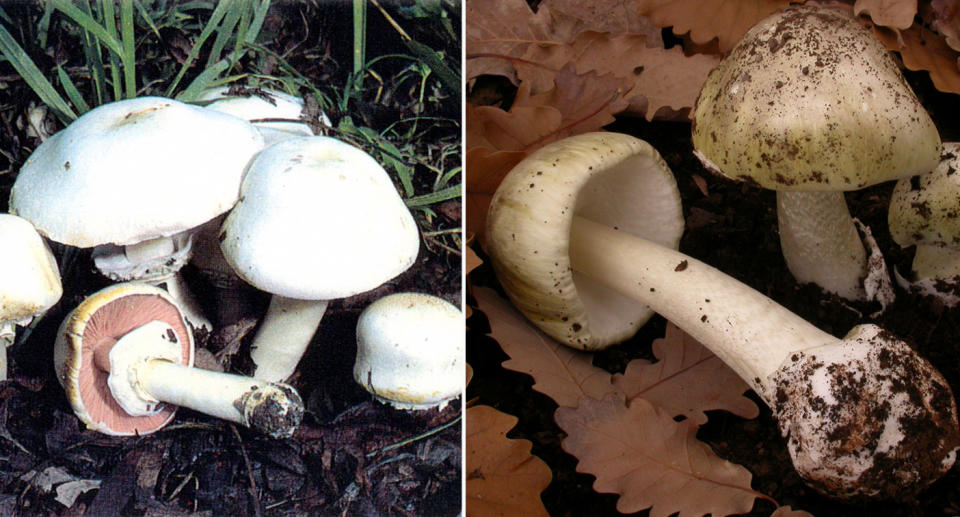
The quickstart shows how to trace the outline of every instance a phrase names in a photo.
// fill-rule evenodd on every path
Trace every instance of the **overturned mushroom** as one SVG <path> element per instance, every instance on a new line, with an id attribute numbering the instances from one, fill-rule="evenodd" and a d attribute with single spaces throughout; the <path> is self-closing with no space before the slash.
<path id="1" fill-rule="evenodd" d="M 357 323 L 357 356 L 353 371 L 355 380 L 377 399 L 399 409 L 422 410 L 437 407 L 441 409 L 462 391 L 464 371 L 464 344 L 463 315 L 457 307 L 438 297 L 419 293 L 396 293 L 379 299 L 364 309 Z"/>
<path id="2" fill-rule="evenodd" d="M 177 406 L 184 406 L 202 413 L 244 425 L 276 438 L 289 437 L 302 419 L 303 404 L 295 389 L 285 384 L 269 383 L 246 377 L 193 368 L 193 337 L 179 308 L 167 292 L 145 284 L 123 283 L 108 287 L 90 296 L 69 314 L 61 326 L 54 350 L 55 371 L 77 416 L 90 428 L 106 434 L 121 435 L 143 435 L 160 429 L 172 419 Z"/>
<path id="3" fill-rule="evenodd" d="M 10 211 L 27 219 L 45 236 L 57 242 L 82 248 L 92 247 L 97 268 L 113 281 L 137 280 L 164 285 L 181 301 L 193 325 L 212 327 L 190 302 L 191 298 L 177 272 L 189 258 L 193 229 L 231 208 L 236 201 L 244 168 L 251 157 L 263 147 L 262 137 L 252 125 L 239 118 L 160 97 L 142 97 L 102 105 L 86 113 L 36 148 L 19 173 L 10 193 Z"/>
<path id="4" fill-rule="evenodd" d="M 799 282 L 810 282 L 848 299 L 870 298 L 862 282 L 868 274 L 866 252 L 846 206 L 843 192 L 926 172 L 935 168 L 940 152 L 940 138 L 933 123 L 906 82 L 892 58 L 877 38 L 850 16 L 828 7 L 790 6 L 757 23 L 707 78 L 694 109 L 692 136 L 697 155 L 708 169 L 733 179 L 776 190 L 781 244 L 787 266 Z M 871 261 L 870 265 L 882 266 L 884 261 Z M 885 270 L 879 273 L 889 283 Z"/>
<path id="5" fill-rule="evenodd" d="M 43 239 L 28 221 L 10 214 L 0 214 L 0 240 L 3 244 L 3 250 L 0 254 L 0 380 L 7 380 L 7 359 L 6 348 L 14 343 L 17 325 L 26 325 L 57 303 L 62 294 L 61 279 L 55 259 Z"/>
<path id="6" fill-rule="evenodd" d="M 960 301 L 960 173 L 960 142 L 944 143 L 942 159 L 938 167 L 931 172 L 900 180 L 895 187 L 891 196 L 888 217 L 891 236 L 901 247 L 916 246 L 912 269 L 912 281 L 898 277 L 906 288 L 914 289 L 921 293 L 939 298 L 947 305 L 954 306 Z"/>
<path id="7" fill-rule="evenodd" d="M 652 168 L 670 172 L 652 147 L 623 145 L 627 136 L 598 133 L 577 136 L 543 147 L 516 166 L 501 184 L 493 198 L 487 222 L 487 243 L 492 265 L 511 298 L 530 320 L 560 341 L 577 346 L 576 335 L 593 324 L 589 316 L 579 320 L 578 329 L 560 330 L 542 321 L 568 321 L 582 317 L 573 299 L 578 297 L 580 284 L 575 272 L 650 307 L 700 341 L 748 382 L 774 411 L 798 473 L 814 488 L 838 498 L 903 497 L 920 491 L 952 467 L 960 440 L 956 407 L 949 385 L 936 369 L 904 343 L 875 325 L 859 325 L 840 340 L 822 331 L 742 283 L 697 260 L 589 216 L 596 203 L 611 211 L 621 204 L 644 204 L 644 197 L 584 196 L 592 184 L 587 178 L 611 172 L 626 177 L 625 164 L 638 176 L 649 175 Z M 560 291 L 567 301 L 557 302 Z"/>

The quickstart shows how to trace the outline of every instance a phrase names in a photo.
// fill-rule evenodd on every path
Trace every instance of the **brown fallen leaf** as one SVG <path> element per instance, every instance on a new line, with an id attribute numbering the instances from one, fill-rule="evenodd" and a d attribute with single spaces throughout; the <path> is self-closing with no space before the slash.
<path id="1" fill-rule="evenodd" d="M 935 87 L 941 91 L 960 94 L 960 68 L 958 68 L 958 58 L 959 54 L 947 45 L 944 37 L 929 30 L 919 25 L 913 25 L 908 29 L 897 33 L 891 30 L 874 25 L 874 32 L 888 49 L 898 51 L 901 55 L 904 66 L 911 70 L 924 70 L 928 72 Z"/>
<path id="2" fill-rule="evenodd" d="M 689 32 L 692 41 L 702 45 L 717 37 L 720 52 L 728 52 L 754 24 L 779 9 L 788 5 L 791 0 L 634 0 L 629 3 L 639 14 L 649 17 L 660 27 L 672 27 L 673 34 L 682 35 Z"/>
<path id="3" fill-rule="evenodd" d="M 487 288 L 476 288 L 474 295 L 478 302 L 478 308 L 487 316 L 493 336 L 510 359 L 502 364 L 504 368 L 532 375 L 535 381 L 533 389 L 550 397 L 562 407 L 576 407 L 582 397 L 600 398 L 614 391 L 610 373 L 592 365 L 592 355 L 564 346 L 551 339 L 527 322 L 521 314 L 492 290 Z"/>
<path id="4" fill-rule="evenodd" d="M 568 435 L 562 443 L 562 448 L 579 459 L 577 471 L 591 474 L 596 477 L 593 487 L 598 492 L 620 494 L 616 509 L 625 514 L 650 508 L 650 516 L 666 516 L 679 512 L 680 516 L 709 514 L 719 516 L 749 512 L 757 497 L 770 499 L 750 488 L 752 474 L 743 467 L 719 458 L 709 447 L 695 439 L 697 427 L 689 421 L 675 422 L 670 415 L 642 399 L 635 399 L 628 407 L 621 396 L 614 394 L 599 400 L 582 398 L 578 409 L 559 407 L 555 415 L 557 423 Z"/>
<path id="5" fill-rule="evenodd" d="M 917 13 L 917 0 L 856 0 L 853 9 L 857 16 L 868 14 L 874 23 L 881 26 L 903 30 L 908 28 L 914 23 L 914 18 Z"/>
<path id="6" fill-rule="evenodd" d="M 542 460 L 530 454 L 531 444 L 528 440 L 517 440 L 505 438 L 507 433 L 517 423 L 517 418 L 498 411 L 490 406 L 472 406 L 466 410 L 466 447 L 464 456 L 466 477 L 466 512 L 471 517 L 504 516 L 548 516 L 539 495 L 550 483 L 552 476 L 550 469 Z"/>
<path id="7" fill-rule="evenodd" d="M 933 1 L 923 3 L 920 10 L 920 14 L 923 20 L 928 23 L 937 32 L 945 37 L 945 41 L 952 49 L 960 51 L 960 7 L 955 0 L 931 0 Z"/>
<path id="8" fill-rule="evenodd" d="M 561 13 L 580 20 L 584 22 L 586 30 L 616 34 L 628 33 L 642 35 L 647 37 L 651 45 L 663 47 L 663 42 L 659 28 L 647 17 L 640 15 L 638 11 L 631 6 L 629 1 L 617 0 L 609 0 L 602 2 L 585 2 L 581 0 L 543 0 L 539 5 L 539 9 L 546 8 L 555 13 Z"/>
<path id="9" fill-rule="evenodd" d="M 494 192 L 499 184 L 508 172 L 529 153 L 522 151 L 494 151 L 483 147 L 469 148 L 469 143 L 465 158 L 465 170 L 469 171 L 466 177 L 466 232 L 473 235 L 482 242 L 487 211 Z"/>
<path id="10" fill-rule="evenodd" d="M 524 83 L 529 84 L 531 92 L 543 91 L 553 81 L 557 80 L 555 71 L 572 63 L 579 73 L 594 72 L 625 80 L 629 91 L 625 96 L 630 102 L 630 112 L 652 119 L 660 108 L 667 107 L 676 110 L 692 108 L 707 75 L 719 62 L 721 56 L 701 54 L 687 56 L 679 46 L 668 49 L 651 45 L 646 36 L 633 34 L 610 34 L 584 30 L 570 44 L 546 47 L 531 47 L 524 56 L 525 62 L 516 64 L 518 78 Z"/>
<path id="11" fill-rule="evenodd" d="M 485 74 L 503 75 L 516 83 L 516 76 L 511 60 L 520 59 L 530 45 L 562 45 L 568 43 L 584 26 L 583 22 L 576 18 L 559 13 L 553 13 L 549 8 L 541 7 L 535 14 L 524 0 L 470 0 L 466 5 L 466 18 L 471 21 L 465 26 L 467 64 L 466 69 L 466 80 Z"/>
<path id="12" fill-rule="evenodd" d="M 624 373 L 613 375 L 613 385 L 626 396 L 628 402 L 638 397 L 646 400 L 663 409 L 672 417 L 683 415 L 699 425 L 708 421 L 704 411 L 722 409 L 747 419 L 756 418 L 760 411 L 755 403 L 742 395 L 751 388 L 739 376 L 708 350 L 674 324 L 668 323 L 664 338 L 654 340 L 652 347 L 658 361 L 654 363 L 640 359 L 629 362 Z"/>
<path id="13" fill-rule="evenodd" d="M 464 274 L 467 280 L 467 289 L 472 295 L 472 291 L 469 276 L 470 272 L 480 266 L 484 262 L 477 255 L 471 246 L 472 235 L 468 234 L 465 249 L 464 270 Z M 472 309 L 469 305 L 465 307 L 465 318 L 469 318 L 472 314 Z M 468 378 L 472 374 L 468 371 Z"/>

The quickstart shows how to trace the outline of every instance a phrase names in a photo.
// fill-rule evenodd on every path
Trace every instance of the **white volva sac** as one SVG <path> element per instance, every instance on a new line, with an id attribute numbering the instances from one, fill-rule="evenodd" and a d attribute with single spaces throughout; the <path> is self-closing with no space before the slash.
<path id="1" fill-rule="evenodd" d="M 593 321 L 566 310 L 579 295 L 583 277 L 652 309 L 701 342 L 749 383 L 774 411 L 797 470 L 808 484 L 835 497 L 895 497 L 918 492 L 952 467 L 960 440 L 955 403 L 948 383 L 932 366 L 901 341 L 874 325 L 859 325 L 841 340 L 824 332 L 744 284 L 695 259 L 592 216 L 592 204 L 600 203 L 605 211 L 617 209 L 611 205 L 646 203 L 643 195 L 580 198 L 580 194 L 590 190 L 591 182 L 573 178 L 592 178 L 612 171 L 622 178 L 629 163 L 637 175 L 649 175 L 651 166 L 670 171 L 649 146 L 618 153 L 609 141 L 628 137 L 600 133 L 578 136 L 547 145 L 516 166 L 503 181 L 492 199 L 487 226 L 487 247 L 495 270 L 505 290 L 532 322 L 566 344 L 579 347 L 578 334 L 589 330 Z M 544 164 L 553 165 L 559 188 L 539 182 L 545 193 L 530 187 L 531 178 Z M 555 321 L 571 326 L 557 332 Z M 583 185 L 581 190 L 565 188 L 573 184 Z"/>
<path id="2" fill-rule="evenodd" d="M 355 380 L 377 399 L 399 409 L 417 410 L 443 406 L 461 393 L 464 375 L 463 355 L 465 338 L 462 313 L 458 308 L 438 297 L 417 293 L 396 293 L 377 300 L 363 311 L 357 323 L 357 356 L 353 371 Z"/>
<path id="3" fill-rule="evenodd" d="M 843 192 L 930 171 L 938 161 L 941 141 L 936 128 L 904 79 L 893 59 L 875 36 L 849 15 L 827 7 L 793 6 L 777 12 L 755 25 L 707 78 L 694 109 L 692 137 L 696 154 L 709 170 L 727 177 L 777 191 L 779 226 L 784 257 L 790 271 L 799 282 L 810 282 L 848 299 L 864 299 L 868 294 L 862 283 L 868 272 L 868 258 L 845 203 Z"/>

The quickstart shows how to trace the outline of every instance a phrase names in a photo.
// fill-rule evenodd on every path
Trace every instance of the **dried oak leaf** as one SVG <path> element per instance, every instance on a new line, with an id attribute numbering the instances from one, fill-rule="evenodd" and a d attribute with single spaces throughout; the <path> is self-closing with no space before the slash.
<path id="1" fill-rule="evenodd" d="M 505 300 L 501 298 L 492 290 L 485 288 L 477 288 L 474 294 L 478 302 L 479 308 L 488 318 L 492 336 L 510 358 L 502 364 L 504 368 L 528 374 L 534 378 L 533 389 L 551 397 L 560 407 L 576 407 L 582 397 L 600 398 L 614 391 L 610 373 L 592 365 L 592 356 L 559 344 L 535 328 Z"/>
<path id="2" fill-rule="evenodd" d="M 506 438 L 506 434 L 517 423 L 517 418 L 498 411 L 488 406 L 474 406 L 466 409 L 466 438 L 465 461 L 466 483 L 466 511 L 472 517 L 501 516 L 548 516 L 539 495 L 549 484 L 552 476 L 549 467 L 540 459 L 530 454 L 531 442 Z"/>
<path id="3" fill-rule="evenodd" d="M 470 0 L 466 6 L 466 17 L 471 21 L 465 27 L 467 66 L 467 80 L 486 74 L 501 75 L 507 77 L 516 84 L 517 80 L 512 61 L 521 57 L 530 45 L 565 45 L 584 27 L 582 20 L 559 13 L 553 13 L 547 8 L 540 8 L 535 14 L 524 0 Z"/>
<path id="4" fill-rule="evenodd" d="M 933 0 L 928 3 L 924 2 L 920 11 L 921 18 L 928 23 L 936 31 L 945 37 L 946 42 L 952 49 L 960 51 L 960 5 L 954 0 Z"/>
<path id="5" fill-rule="evenodd" d="M 466 170 L 470 172 L 466 175 L 466 218 L 465 225 L 467 233 L 482 238 L 485 226 L 486 214 L 494 192 L 506 174 L 528 154 L 523 151 L 495 151 L 482 147 L 468 148 L 465 159 Z"/>
<path id="6" fill-rule="evenodd" d="M 960 68 L 958 68 L 958 53 L 947 45 L 944 37 L 929 30 L 919 25 L 913 25 L 908 29 L 897 33 L 891 30 L 874 25 L 874 32 L 888 49 L 898 51 L 901 55 L 904 66 L 911 70 L 924 70 L 928 72 L 935 87 L 941 91 L 960 94 Z"/>
<path id="7" fill-rule="evenodd" d="M 627 97 L 630 102 L 629 112 L 644 116 L 650 121 L 661 107 L 676 110 L 692 108 L 708 74 L 719 62 L 720 56 L 704 54 L 686 56 L 678 45 L 668 50 L 658 46 L 650 46 L 649 40 L 643 35 L 629 34 L 612 35 L 593 31 L 583 31 L 569 45 L 549 47 L 531 47 L 525 55 L 525 63 L 535 63 L 536 66 L 517 63 L 517 72 L 520 80 L 529 84 L 532 92 L 542 91 L 545 81 L 563 78 L 549 76 L 549 72 L 572 62 L 579 73 L 594 72 L 623 79 L 630 85 Z"/>
<path id="8" fill-rule="evenodd" d="M 465 246 L 464 273 L 467 279 L 467 286 L 472 294 L 472 291 L 469 276 L 470 272 L 480 266 L 484 262 L 477 255 L 470 244 L 471 242 L 472 236 L 468 234 L 467 241 L 467 246 Z M 472 314 L 472 308 L 469 306 L 465 306 L 465 318 L 469 318 Z M 470 374 L 468 371 L 468 380 Z"/>
<path id="9" fill-rule="evenodd" d="M 641 15 L 649 17 L 660 27 L 671 27 L 674 34 L 681 35 L 689 32 L 692 41 L 702 45 L 717 37 L 720 51 L 726 53 L 731 49 L 754 24 L 779 9 L 788 5 L 791 0 L 632 0 L 627 3 Z"/>
<path id="10" fill-rule="evenodd" d="M 668 412 L 660 410 L 644 399 L 635 399 L 627 406 L 621 395 L 613 394 L 600 400 L 582 399 L 578 408 L 558 408 L 555 417 L 558 424 L 568 435 L 562 443 L 562 448 L 579 459 L 577 471 L 591 474 L 596 477 L 593 487 L 597 492 L 620 494 L 616 509 L 623 513 L 631 513 L 650 508 L 651 517 L 663 517 L 676 513 L 683 517 L 708 514 L 715 516 L 745 513 L 751 510 L 755 498 L 764 496 L 750 489 L 752 474 L 743 467 L 719 458 L 708 446 L 695 438 L 697 427 L 689 421 L 675 422 Z"/>
<path id="11" fill-rule="evenodd" d="M 869 15 L 873 23 L 881 26 L 903 30 L 908 28 L 913 24 L 914 18 L 917 13 L 917 0 L 856 0 L 853 9 L 855 14 L 859 16 L 865 13 Z"/>
<path id="12" fill-rule="evenodd" d="M 642 398 L 665 410 L 672 417 L 683 415 L 699 425 L 707 421 L 705 410 L 723 409 L 744 418 L 755 418 L 760 412 L 755 403 L 742 395 L 750 388 L 738 375 L 707 349 L 672 323 L 668 323 L 664 338 L 654 340 L 652 346 L 654 354 L 658 361 L 654 363 L 638 358 L 627 364 L 624 374 L 614 374 L 613 384 L 629 401 L 635 398 Z"/>
<path id="13" fill-rule="evenodd" d="M 651 45 L 664 46 L 659 28 L 648 18 L 639 14 L 637 10 L 631 6 L 629 1 L 617 0 L 609 0 L 602 2 L 585 2 L 581 0 L 543 0 L 539 5 L 539 9 L 546 8 L 555 13 L 561 13 L 585 22 L 585 30 L 589 30 L 614 34 L 628 33 L 646 36 Z"/>

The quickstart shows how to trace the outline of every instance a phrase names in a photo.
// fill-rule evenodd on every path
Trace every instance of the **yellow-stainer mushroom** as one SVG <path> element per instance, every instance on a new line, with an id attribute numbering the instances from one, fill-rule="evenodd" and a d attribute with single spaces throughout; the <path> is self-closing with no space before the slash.
<path id="1" fill-rule="evenodd" d="M 275 438 L 289 437 L 299 424 L 303 413 L 303 403 L 295 390 L 287 384 L 269 383 L 243 376 L 192 368 L 194 353 L 192 333 L 176 303 L 166 291 L 146 284 L 122 283 L 105 288 L 85 299 L 62 323 L 54 349 L 55 371 L 78 418 L 91 429 L 111 435 L 144 435 L 162 428 L 173 418 L 177 406 L 184 406 L 202 413 L 250 427 Z"/>

